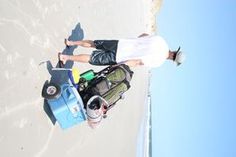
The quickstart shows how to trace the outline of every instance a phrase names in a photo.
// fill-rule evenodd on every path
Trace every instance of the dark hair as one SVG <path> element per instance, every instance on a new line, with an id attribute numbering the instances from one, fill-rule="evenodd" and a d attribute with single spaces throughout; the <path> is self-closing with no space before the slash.
<path id="1" fill-rule="evenodd" d="M 173 52 L 173 60 L 175 61 L 177 54 L 176 52 Z"/>

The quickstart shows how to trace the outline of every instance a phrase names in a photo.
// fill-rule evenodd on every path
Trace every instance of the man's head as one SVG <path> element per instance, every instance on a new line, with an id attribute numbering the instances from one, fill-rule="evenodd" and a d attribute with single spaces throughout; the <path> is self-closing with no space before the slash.
<path id="1" fill-rule="evenodd" d="M 173 60 L 176 64 L 178 66 L 183 63 L 186 57 L 185 56 L 183 52 L 181 50 L 180 52 L 180 47 L 175 51 L 170 51 L 169 59 Z"/>

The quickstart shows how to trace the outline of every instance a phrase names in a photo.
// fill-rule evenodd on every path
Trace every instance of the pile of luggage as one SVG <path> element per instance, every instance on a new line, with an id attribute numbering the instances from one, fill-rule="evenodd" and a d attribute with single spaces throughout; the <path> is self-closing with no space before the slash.
<path id="1" fill-rule="evenodd" d="M 130 82 L 132 78 L 133 73 L 127 65 L 123 64 L 109 66 L 98 72 L 94 72 L 93 70 L 89 70 L 80 75 L 78 81 L 75 81 L 75 77 L 71 71 L 68 73 L 69 77 L 68 82 L 61 85 L 57 85 L 53 83 L 46 84 L 43 89 L 42 96 L 47 100 L 48 104 L 51 109 L 53 114 L 60 125 L 64 129 L 68 128 L 74 125 L 82 122 L 87 120 L 90 126 L 94 127 L 101 122 L 102 119 L 106 117 L 107 111 L 109 111 L 120 99 L 124 98 L 124 94 L 130 87 Z"/>

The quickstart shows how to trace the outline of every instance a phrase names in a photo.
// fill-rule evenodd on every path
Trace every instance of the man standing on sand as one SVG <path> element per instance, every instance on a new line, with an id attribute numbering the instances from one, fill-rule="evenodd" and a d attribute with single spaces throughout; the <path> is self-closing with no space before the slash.
<path id="1" fill-rule="evenodd" d="M 65 39 L 66 46 L 80 46 L 90 48 L 95 48 L 91 55 L 89 54 L 70 55 L 66 55 L 59 53 L 59 59 L 64 64 L 68 61 L 76 61 L 85 63 L 89 63 L 93 65 L 113 65 L 122 63 L 132 67 L 137 66 L 143 65 L 149 67 L 158 67 L 162 65 L 166 60 L 170 60 L 174 61 L 178 66 L 184 61 L 185 57 L 183 53 L 179 49 L 175 51 L 170 51 L 167 44 L 163 38 L 159 36 L 151 36 L 145 33 L 136 38 L 131 39 L 109 40 L 97 40 L 91 41 L 93 40 L 70 41 Z"/>

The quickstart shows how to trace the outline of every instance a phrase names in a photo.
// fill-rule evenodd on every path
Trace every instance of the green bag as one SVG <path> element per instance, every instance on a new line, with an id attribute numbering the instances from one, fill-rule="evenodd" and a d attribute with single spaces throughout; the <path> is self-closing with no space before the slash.
<path id="1" fill-rule="evenodd" d="M 105 94 L 104 94 L 103 98 L 106 100 L 109 105 L 110 106 L 115 104 L 119 99 L 123 98 L 123 94 L 130 88 L 123 82 L 122 82 L 110 90 Z"/>
<path id="2" fill-rule="evenodd" d="M 132 78 L 133 74 L 133 73 L 127 65 L 122 64 L 114 67 L 111 66 L 102 71 L 101 75 L 97 78 L 96 78 L 89 83 L 88 88 L 83 91 L 83 100 L 87 101 L 91 96 L 98 95 L 102 97 L 107 101 L 108 105 L 108 109 L 109 109 L 114 106 L 114 105 L 118 100 L 122 98 L 124 93 L 130 88 L 130 82 Z"/>

